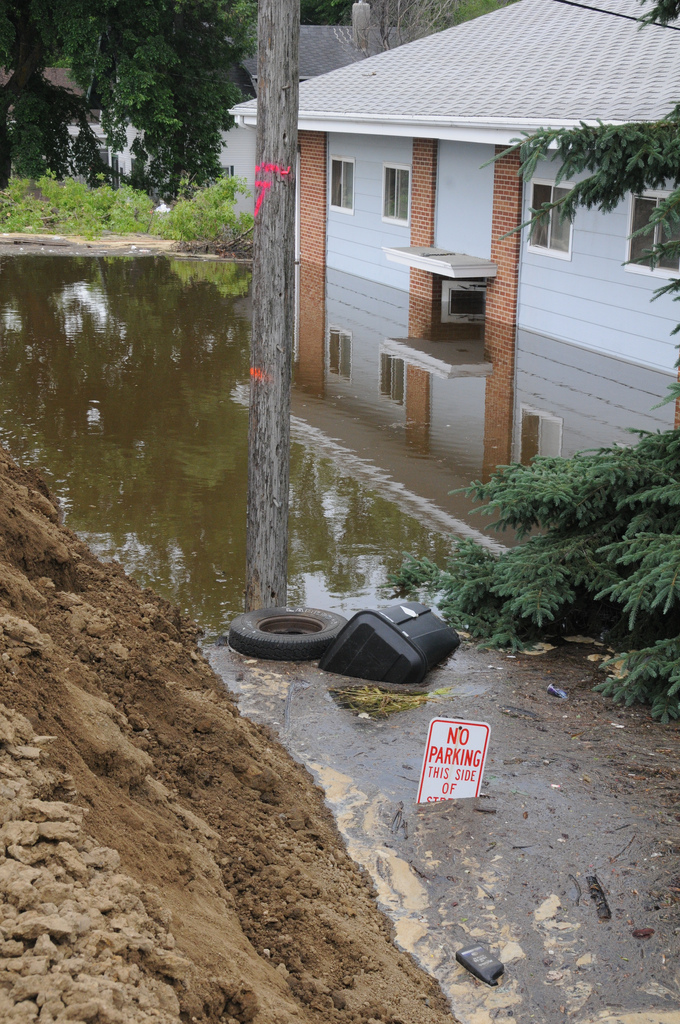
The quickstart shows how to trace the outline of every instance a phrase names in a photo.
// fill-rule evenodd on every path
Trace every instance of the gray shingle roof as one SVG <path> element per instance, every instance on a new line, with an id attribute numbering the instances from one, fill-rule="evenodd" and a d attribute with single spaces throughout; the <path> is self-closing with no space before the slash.
<path id="1" fill-rule="evenodd" d="M 321 75 L 365 59 L 367 55 L 373 55 L 381 51 L 382 47 L 378 31 L 374 29 L 370 32 L 368 54 L 354 46 L 351 27 L 324 25 L 320 26 L 302 25 L 300 29 L 299 48 L 299 78 L 304 80 Z M 257 56 L 244 59 L 243 64 L 254 83 L 257 77 Z"/>
<path id="2" fill-rule="evenodd" d="M 324 119 L 427 123 L 466 122 L 470 124 L 559 124 L 600 118 L 607 121 L 658 119 L 680 101 L 680 32 L 658 26 L 640 28 L 634 22 L 607 14 L 566 5 L 555 0 L 522 0 L 516 4 L 304 83 L 300 89 L 300 120 Z M 607 10 L 639 17 L 644 9 L 637 0 L 582 0 Z"/>

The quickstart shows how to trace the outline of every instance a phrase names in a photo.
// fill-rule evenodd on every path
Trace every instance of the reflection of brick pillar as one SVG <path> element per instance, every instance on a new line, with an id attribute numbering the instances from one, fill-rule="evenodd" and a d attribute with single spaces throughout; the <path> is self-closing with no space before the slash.
<path id="1" fill-rule="evenodd" d="M 305 391 L 323 398 L 325 386 L 325 268 L 315 263 L 301 263 L 299 270 L 298 316 L 298 355 L 295 367 L 295 384 Z"/>
<path id="2" fill-rule="evenodd" d="M 435 210 L 438 140 L 413 138 L 412 158 L 411 201 L 410 213 L 411 229 L 410 244 L 414 246 L 433 246 L 435 238 Z M 413 338 L 431 333 L 433 325 L 440 323 L 441 294 L 441 278 L 422 270 L 410 268 L 409 318 L 409 333 Z"/>
<path id="3" fill-rule="evenodd" d="M 428 371 L 407 364 L 406 395 L 406 443 L 422 452 L 429 451 L 429 439 L 431 408 L 431 376 Z"/>
<path id="4" fill-rule="evenodd" d="M 485 414 L 482 480 L 486 482 L 497 465 L 505 465 L 511 461 L 514 405 L 514 373 L 515 325 L 498 323 L 487 320 L 485 326 L 485 349 L 492 354 L 493 370 L 486 380 L 485 395 Z"/>
<path id="5" fill-rule="evenodd" d="M 300 154 L 300 261 L 325 266 L 326 261 L 327 175 L 326 134 L 322 132 L 308 131 L 300 131 L 298 135 Z"/>

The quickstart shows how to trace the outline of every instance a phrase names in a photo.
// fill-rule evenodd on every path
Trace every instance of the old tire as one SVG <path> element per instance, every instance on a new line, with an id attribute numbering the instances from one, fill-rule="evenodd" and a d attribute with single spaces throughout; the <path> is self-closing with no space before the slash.
<path id="1" fill-rule="evenodd" d="M 319 659 L 347 621 L 336 613 L 312 608 L 269 608 L 244 613 L 232 622 L 228 634 L 229 645 L 239 653 L 268 660 L 301 661 Z"/>

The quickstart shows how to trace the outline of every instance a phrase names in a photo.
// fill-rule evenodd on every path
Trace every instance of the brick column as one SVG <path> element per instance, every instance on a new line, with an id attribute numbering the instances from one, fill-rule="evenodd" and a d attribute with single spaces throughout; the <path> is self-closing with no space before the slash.
<path id="1" fill-rule="evenodd" d="M 520 154 L 516 152 L 496 162 L 494 168 L 493 206 L 492 219 L 491 258 L 497 265 L 497 277 L 488 282 L 486 304 L 486 318 L 497 323 L 515 324 L 517 316 L 518 281 L 520 257 L 520 232 L 503 239 L 504 234 L 521 223 L 522 213 L 523 180 L 518 176 Z M 496 154 L 502 152 L 503 147 L 496 146 Z"/>
<path id="2" fill-rule="evenodd" d="M 326 259 L 327 183 L 327 142 L 325 133 L 312 131 L 300 131 L 298 136 L 300 152 L 300 263 L 313 263 L 325 267 Z"/>
<path id="3" fill-rule="evenodd" d="M 680 398 L 677 398 L 675 402 L 675 412 L 674 429 L 680 429 Z M 680 368 L 678 371 L 678 380 L 680 383 Z"/>
<path id="4" fill-rule="evenodd" d="M 507 464 L 511 460 L 514 405 L 514 383 L 517 307 L 520 258 L 520 232 L 503 239 L 504 234 L 521 223 L 522 215 L 523 181 L 518 175 L 520 160 L 517 152 L 496 161 L 494 169 L 491 258 L 497 265 L 497 277 L 487 285 L 485 336 L 485 351 L 493 366 L 493 372 L 486 380 L 483 480 L 487 480 L 497 465 Z M 496 147 L 496 154 L 502 152 L 503 147 Z"/>
<path id="5" fill-rule="evenodd" d="M 414 246 L 433 246 L 435 238 L 435 211 L 437 172 L 438 139 L 414 139 L 412 154 L 411 203 L 410 217 L 411 225 L 410 244 Z M 416 337 L 426 335 L 441 321 L 441 286 L 442 278 L 422 270 L 410 268 L 409 318 L 409 336 Z"/>

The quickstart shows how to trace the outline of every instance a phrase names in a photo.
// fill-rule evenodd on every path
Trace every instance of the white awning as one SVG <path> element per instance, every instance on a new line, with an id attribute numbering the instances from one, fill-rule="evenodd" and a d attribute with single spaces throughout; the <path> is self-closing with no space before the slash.
<path id="1" fill-rule="evenodd" d="M 497 273 L 497 266 L 493 261 L 434 247 L 405 246 L 407 247 L 383 247 L 383 251 L 389 261 L 416 268 L 451 279 L 470 278 L 494 278 Z"/>

